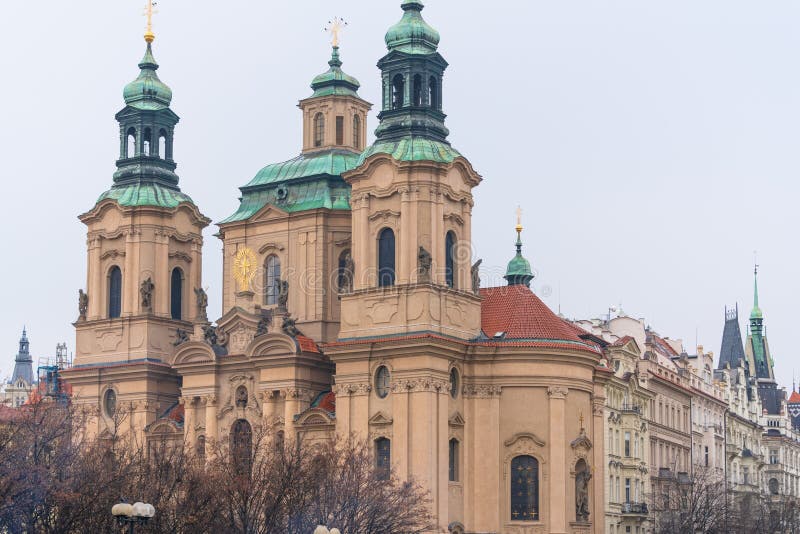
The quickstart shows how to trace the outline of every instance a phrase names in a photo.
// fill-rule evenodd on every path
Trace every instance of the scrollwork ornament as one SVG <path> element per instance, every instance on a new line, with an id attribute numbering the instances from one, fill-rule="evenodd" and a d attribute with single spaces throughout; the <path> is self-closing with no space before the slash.
<path id="1" fill-rule="evenodd" d="M 552 386 L 547 388 L 548 396 L 553 399 L 560 399 L 562 400 L 566 398 L 568 394 L 568 388 L 564 387 Z"/>

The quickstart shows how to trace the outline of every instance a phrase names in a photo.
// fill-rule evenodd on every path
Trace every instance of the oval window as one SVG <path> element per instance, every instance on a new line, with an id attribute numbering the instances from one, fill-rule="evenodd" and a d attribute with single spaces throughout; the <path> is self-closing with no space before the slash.
<path id="1" fill-rule="evenodd" d="M 381 366 L 376 370 L 375 381 L 375 391 L 379 398 L 384 398 L 388 395 L 390 387 L 390 374 L 389 369 L 385 366 Z"/>
<path id="2" fill-rule="evenodd" d="M 457 398 L 458 394 L 459 380 L 458 370 L 456 368 L 452 368 L 450 372 L 450 394 L 453 399 Z"/>
<path id="3" fill-rule="evenodd" d="M 105 392 L 103 404 L 105 413 L 108 417 L 114 417 L 116 410 L 116 392 L 112 389 L 110 389 Z"/>

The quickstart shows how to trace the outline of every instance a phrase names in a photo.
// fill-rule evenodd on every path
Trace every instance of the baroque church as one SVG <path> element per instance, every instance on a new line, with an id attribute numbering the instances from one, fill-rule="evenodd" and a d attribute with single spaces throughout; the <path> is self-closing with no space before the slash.
<path id="1" fill-rule="evenodd" d="M 171 440 L 204 454 L 212 443 L 252 443 L 253 434 L 266 427 L 279 439 L 326 440 L 338 435 L 370 440 L 379 476 L 413 477 L 429 491 L 438 533 L 603 533 L 604 491 L 603 413 L 605 385 L 612 375 L 595 338 L 554 314 L 529 288 L 533 270 L 522 254 L 522 224 L 516 226 L 516 249 L 501 287 L 482 287 L 471 247 L 472 190 L 483 182 L 480 173 L 449 143 L 444 111 L 446 59 L 437 51 L 441 35 L 423 19 L 421 0 L 402 0 L 402 18 L 385 33 L 386 54 L 378 61 L 382 90 L 374 143 L 368 144 L 368 113 L 373 105 L 359 97 L 360 82 L 344 72 L 336 38 L 326 71 L 313 79 L 311 95 L 299 101 L 304 124 L 299 156 L 264 167 L 244 186 L 236 213 L 216 223 L 223 253 L 222 317 L 207 318 L 202 272 L 203 230 L 212 223 L 179 185 L 176 169 L 178 115 L 171 109 L 172 90 L 159 78 L 150 29 L 138 77 L 124 88 L 125 107 L 117 113 L 121 143 L 112 184 L 80 219 L 87 227 L 87 281 L 80 293 L 74 366 L 64 372 L 77 402 L 92 411 L 89 433 L 101 437 L 126 430 L 143 440 Z M 192 190 L 191 177 L 180 184 Z"/>

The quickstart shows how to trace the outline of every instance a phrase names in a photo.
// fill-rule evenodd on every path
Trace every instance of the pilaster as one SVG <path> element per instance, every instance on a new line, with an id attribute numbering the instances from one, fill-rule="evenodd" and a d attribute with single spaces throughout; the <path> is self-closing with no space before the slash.
<path id="1" fill-rule="evenodd" d="M 566 398 L 568 394 L 568 387 L 550 386 L 548 390 L 549 404 L 549 446 L 550 458 L 549 462 L 552 467 L 550 479 L 549 488 L 542 488 L 550 493 L 550 508 L 549 513 L 551 534 L 567 534 L 567 517 L 574 513 L 574 506 L 568 506 L 566 486 L 567 481 L 566 440 L 564 421 L 566 408 Z"/>

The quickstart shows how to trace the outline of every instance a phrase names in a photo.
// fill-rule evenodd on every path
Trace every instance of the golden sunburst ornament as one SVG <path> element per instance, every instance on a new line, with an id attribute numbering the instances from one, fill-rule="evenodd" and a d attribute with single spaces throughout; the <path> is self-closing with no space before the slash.
<path id="1" fill-rule="evenodd" d="M 256 256 L 252 249 L 245 247 L 237 251 L 233 266 L 233 274 L 238 286 L 238 290 L 242 292 L 251 290 L 251 285 L 256 273 L 257 263 Z"/>

